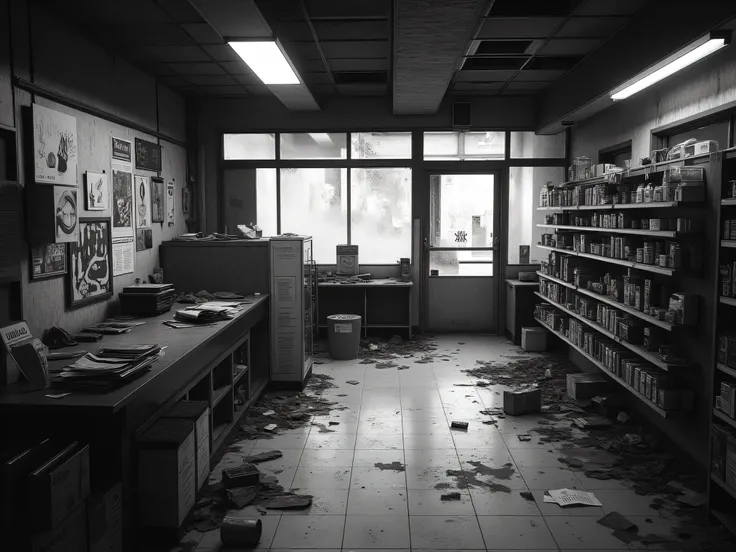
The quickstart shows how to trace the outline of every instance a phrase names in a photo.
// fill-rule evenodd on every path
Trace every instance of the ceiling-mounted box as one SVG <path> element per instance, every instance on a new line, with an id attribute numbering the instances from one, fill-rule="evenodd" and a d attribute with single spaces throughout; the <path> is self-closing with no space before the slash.
<path id="1" fill-rule="evenodd" d="M 471 104 L 468 102 L 454 102 L 452 108 L 452 127 L 471 127 L 472 113 Z"/>

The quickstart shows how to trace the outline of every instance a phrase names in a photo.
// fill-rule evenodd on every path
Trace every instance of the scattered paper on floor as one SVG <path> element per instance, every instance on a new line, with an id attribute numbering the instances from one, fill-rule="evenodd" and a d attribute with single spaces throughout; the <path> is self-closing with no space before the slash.
<path id="1" fill-rule="evenodd" d="M 593 493 L 571 489 L 558 489 L 545 492 L 544 502 L 549 502 L 546 497 L 548 496 L 552 499 L 551 502 L 556 503 L 562 507 L 573 506 L 592 506 L 601 507 L 602 503 L 597 499 Z"/>

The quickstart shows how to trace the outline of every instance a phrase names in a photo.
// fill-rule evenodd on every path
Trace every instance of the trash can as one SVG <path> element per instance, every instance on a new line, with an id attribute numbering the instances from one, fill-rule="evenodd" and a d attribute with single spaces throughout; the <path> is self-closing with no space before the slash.
<path id="1" fill-rule="evenodd" d="M 361 321 L 361 316 L 349 314 L 339 314 L 327 316 L 328 334 L 328 349 L 331 358 L 338 360 L 349 360 L 358 358 L 358 353 L 360 341 Z"/>

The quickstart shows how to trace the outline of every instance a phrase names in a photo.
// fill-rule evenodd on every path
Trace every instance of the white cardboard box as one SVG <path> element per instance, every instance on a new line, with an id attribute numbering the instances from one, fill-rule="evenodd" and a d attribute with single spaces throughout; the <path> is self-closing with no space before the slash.
<path id="1" fill-rule="evenodd" d="M 122 489 L 120 481 L 110 487 L 105 493 L 91 495 L 87 501 L 87 525 L 89 552 L 122 552 L 123 543 L 122 538 Z"/>
<path id="2" fill-rule="evenodd" d="M 205 401 L 180 401 L 164 413 L 162 418 L 186 419 L 194 422 L 195 442 L 195 452 L 196 460 L 195 464 L 197 484 L 196 486 L 197 490 L 201 489 L 208 479 L 210 470 L 210 411 L 209 407 Z"/>

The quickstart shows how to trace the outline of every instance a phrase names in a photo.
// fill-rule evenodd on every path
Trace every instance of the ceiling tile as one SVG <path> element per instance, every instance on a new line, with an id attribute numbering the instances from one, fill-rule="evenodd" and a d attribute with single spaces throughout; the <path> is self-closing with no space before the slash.
<path id="1" fill-rule="evenodd" d="M 537 95 L 541 93 L 541 91 L 533 90 L 516 90 L 506 88 L 501 94 L 504 96 L 517 96 L 521 95 L 526 96 L 530 96 Z"/>
<path id="2" fill-rule="evenodd" d="M 178 23 L 192 23 L 205 22 L 201 16 L 188 0 L 155 0 L 159 7 Z"/>
<path id="3" fill-rule="evenodd" d="M 340 84 L 336 86 L 338 91 L 341 95 L 352 96 L 380 96 L 388 94 L 388 87 L 384 84 Z"/>
<path id="4" fill-rule="evenodd" d="M 475 91 L 479 92 L 486 91 L 499 90 L 504 86 L 505 82 L 474 83 L 456 82 L 453 87 L 453 90 L 458 91 Z"/>
<path id="5" fill-rule="evenodd" d="M 177 63 L 169 64 L 171 68 L 175 70 L 178 74 L 187 75 L 222 75 L 227 73 L 217 64 L 212 62 L 210 63 Z"/>
<path id="6" fill-rule="evenodd" d="M 354 1 L 338 0 L 305 0 L 305 6 L 311 18 L 344 18 L 367 17 L 388 17 L 391 12 L 391 4 L 390 0 L 362 0 L 358 2 Z"/>
<path id="7" fill-rule="evenodd" d="M 229 45 L 203 45 L 202 48 L 207 54 L 217 61 L 239 61 L 242 63 L 241 59 Z"/>
<path id="8" fill-rule="evenodd" d="M 510 70 L 500 70 L 496 71 L 490 70 L 485 71 L 461 71 L 456 74 L 455 78 L 456 82 L 481 82 L 502 81 L 506 81 L 511 78 L 516 74 L 516 71 Z"/>
<path id="9" fill-rule="evenodd" d="M 228 73 L 234 75 L 253 75 L 252 71 L 248 67 L 242 60 L 240 61 L 218 63 L 220 64 L 218 65 Z"/>
<path id="10" fill-rule="evenodd" d="M 551 39 L 536 53 L 539 55 L 586 55 L 599 46 L 604 41 L 600 39 L 572 39 Z"/>
<path id="11" fill-rule="evenodd" d="M 128 0 L 124 2 L 109 2 L 97 0 L 76 0 L 72 2 L 65 0 L 46 0 L 45 4 L 58 13 L 81 25 L 117 25 L 155 23 L 162 24 L 171 22 L 170 17 L 151 0 Z"/>
<path id="12" fill-rule="evenodd" d="M 515 81 L 554 81 L 561 77 L 566 71 L 560 70 L 523 70 L 516 76 Z"/>
<path id="13" fill-rule="evenodd" d="M 544 90 L 552 86 L 553 82 L 543 81 L 536 81 L 538 82 L 530 81 L 521 81 L 515 80 L 508 83 L 508 88 L 515 90 Z"/>
<path id="14" fill-rule="evenodd" d="M 96 28 L 108 41 L 117 44 L 133 44 L 137 46 L 174 46 L 191 45 L 192 41 L 188 35 L 176 24 L 128 24 L 111 27 Z"/>
<path id="15" fill-rule="evenodd" d="M 329 66 L 332 71 L 363 71 L 384 70 L 388 69 L 388 59 L 328 59 Z"/>
<path id="16" fill-rule="evenodd" d="M 519 40 L 474 40 L 468 52 L 468 55 L 518 55 L 533 54 L 544 41 L 527 39 Z"/>
<path id="17" fill-rule="evenodd" d="M 492 5 L 488 15 L 493 16 L 512 16 L 523 17 L 546 16 L 568 16 L 582 0 L 525 0 L 521 1 L 517 0 L 495 0 Z"/>
<path id="18" fill-rule="evenodd" d="M 244 96 L 248 94 L 244 86 L 234 85 L 236 86 L 198 86 L 199 90 L 206 95 L 211 95 Z"/>
<path id="19" fill-rule="evenodd" d="M 243 86 L 249 93 L 259 95 L 267 95 L 271 94 L 271 92 L 266 85 L 254 86 Z"/>
<path id="20" fill-rule="evenodd" d="M 630 15 L 635 13 L 644 6 L 647 0 L 585 0 L 573 13 L 576 15 Z"/>
<path id="21" fill-rule="evenodd" d="M 333 85 L 327 73 L 325 72 L 308 72 L 301 75 L 305 83 L 311 86 L 312 84 L 317 85 Z"/>
<path id="22" fill-rule="evenodd" d="M 202 49 L 197 46 L 152 46 L 147 48 L 151 54 L 161 61 L 166 62 L 204 62 L 211 61 L 209 57 Z"/>
<path id="23" fill-rule="evenodd" d="M 233 86 L 241 84 L 233 76 L 229 75 L 189 75 L 185 77 L 191 84 L 199 86 Z"/>
<path id="24" fill-rule="evenodd" d="M 222 44 L 223 40 L 221 36 L 207 23 L 196 23 L 192 24 L 182 24 L 182 27 L 186 33 L 194 39 L 198 44 Z"/>
<path id="25" fill-rule="evenodd" d="M 303 21 L 283 21 L 278 23 L 274 21 L 273 24 L 275 32 L 277 38 L 285 42 L 288 41 L 309 41 L 313 40 L 311 31 L 307 23 Z"/>
<path id="26" fill-rule="evenodd" d="M 574 38 L 597 37 L 610 37 L 624 25 L 629 20 L 625 17 L 576 17 L 568 20 L 554 37 L 570 37 Z"/>
<path id="27" fill-rule="evenodd" d="M 495 39 L 510 38 L 514 39 L 535 38 L 546 38 L 564 19 L 560 17 L 534 17 L 530 18 L 493 18 L 485 19 L 476 38 L 481 39 Z"/>
<path id="28" fill-rule="evenodd" d="M 292 58 L 292 62 L 299 73 L 313 72 L 317 72 L 324 71 L 325 67 L 322 59 L 311 59 L 303 60 L 301 59 L 297 60 Z"/>
<path id="29" fill-rule="evenodd" d="M 388 41 L 384 40 L 370 40 L 368 41 L 320 41 L 322 49 L 326 57 L 331 58 L 386 58 L 390 55 Z"/>
<path id="30" fill-rule="evenodd" d="M 184 77 L 177 75 L 157 75 L 157 77 L 162 83 L 171 87 L 177 88 L 190 85 L 190 84 Z"/>
<path id="31" fill-rule="evenodd" d="M 253 74 L 240 74 L 236 75 L 233 75 L 233 78 L 240 84 L 248 86 L 258 86 L 262 85 L 262 81 L 257 77 Z"/>
<path id="32" fill-rule="evenodd" d="M 330 84 L 311 84 L 307 86 L 311 93 L 316 96 L 321 96 L 334 95 L 336 90 L 334 86 Z"/>
<path id="33" fill-rule="evenodd" d="M 363 39 L 388 39 L 390 27 L 388 23 L 383 21 L 315 21 L 314 26 L 319 40 L 340 40 Z"/>
<path id="34" fill-rule="evenodd" d="M 511 56 L 507 57 L 496 56 L 492 57 L 480 57 L 466 58 L 460 70 L 465 71 L 507 70 L 517 70 L 522 68 L 529 58 L 528 56 Z"/>

